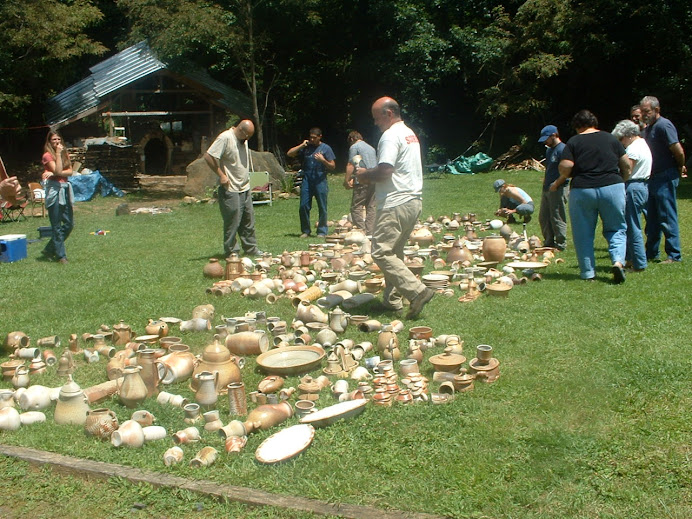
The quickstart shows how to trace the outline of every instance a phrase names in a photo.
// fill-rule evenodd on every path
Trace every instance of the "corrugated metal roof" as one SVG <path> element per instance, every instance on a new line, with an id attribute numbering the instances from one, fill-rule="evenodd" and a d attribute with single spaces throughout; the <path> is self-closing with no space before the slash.
<path id="1" fill-rule="evenodd" d="M 91 75 L 56 95 L 47 101 L 46 112 L 47 123 L 52 126 L 60 126 L 82 114 L 86 115 L 94 111 L 105 99 L 108 95 L 128 85 L 153 73 L 169 67 L 156 57 L 145 40 L 120 52 L 90 68 Z M 228 110 L 244 115 L 251 113 L 249 97 L 213 79 L 204 70 L 186 70 L 184 75 L 176 74 L 183 79 L 188 78 L 221 95 L 217 101 Z"/>

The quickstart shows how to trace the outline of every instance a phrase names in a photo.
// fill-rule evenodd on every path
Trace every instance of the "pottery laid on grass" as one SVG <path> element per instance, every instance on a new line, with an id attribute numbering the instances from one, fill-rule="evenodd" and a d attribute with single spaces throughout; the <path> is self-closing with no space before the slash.
<path id="1" fill-rule="evenodd" d="M 118 418 L 112 410 L 105 408 L 96 409 L 87 411 L 85 423 L 85 433 L 90 436 L 93 436 L 102 440 L 109 440 L 112 433 L 119 428 Z"/>
<path id="2" fill-rule="evenodd" d="M 249 413 L 245 422 L 234 420 L 227 425 L 219 430 L 219 434 L 225 438 L 229 436 L 246 436 L 256 430 L 266 430 L 284 421 L 293 416 L 293 408 L 289 403 L 284 401 L 277 404 L 265 404 L 257 407 Z"/>
<path id="3" fill-rule="evenodd" d="M 195 368 L 190 386 L 193 391 L 197 390 L 199 381 L 195 378 L 197 374 L 205 371 L 219 373 L 216 388 L 217 392 L 221 393 L 225 391 L 228 384 L 241 381 L 241 375 L 240 370 L 244 365 L 244 360 L 235 356 L 222 344 L 215 338 L 214 342 L 205 347 L 201 357 L 197 357 L 197 364 Z"/>
<path id="4" fill-rule="evenodd" d="M 71 375 L 68 378 L 68 382 L 61 387 L 56 405 L 54 416 L 55 423 L 60 424 L 85 425 L 87 414 L 89 410 L 88 400 L 80 386 L 73 381 Z"/>
<path id="5" fill-rule="evenodd" d="M 504 238 L 499 235 L 486 236 L 483 242 L 483 246 L 482 250 L 484 261 L 493 261 L 500 262 L 504 260 L 507 244 Z"/>
<path id="6" fill-rule="evenodd" d="M 147 398 L 148 392 L 147 387 L 140 374 L 142 367 L 138 365 L 126 366 L 123 370 L 123 379 L 118 389 L 120 400 L 126 407 L 131 408 L 136 407 Z"/>

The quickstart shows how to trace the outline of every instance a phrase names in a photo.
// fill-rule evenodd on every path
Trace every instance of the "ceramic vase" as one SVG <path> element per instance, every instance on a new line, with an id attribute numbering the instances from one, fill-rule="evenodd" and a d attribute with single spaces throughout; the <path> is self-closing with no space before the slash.
<path id="1" fill-rule="evenodd" d="M 218 259 L 214 258 L 210 258 L 208 262 L 203 269 L 203 273 L 204 277 L 215 279 L 222 279 L 224 276 L 225 270 L 223 266 L 219 263 Z"/>
<path id="2" fill-rule="evenodd" d="M 507 245 L 506 242 L 502 236 L 494 235 L 485 237 L 483 241 L 483 246 L 482 250 L 484 261 L 491 261 L 500 262 L 504 260 Z"/>
<path id="3" fill-rule="evenodd" d="M 266 430 L 290 418 L 293 414 L 293 408 L 289 403 L 284 401 L 277 404 L 265 404 L 257 407 L 249 413 L 245 422 L 241 422 L 237 420 L 232 421 L 225 427 L 219 429 L 219 433 L 222 437 L 235 436 L 245 436 L 256 430 Z"/>
<path id="4" fill-rule="evenodd" d="M 195 394 L 195 401 L 203 408 L 210 409 L 215 405 L 218 399 L 218 394 L 216 388 L 219 376 L 218 372 L 203 371 L 195 376 L 198 382 L 198 388 Z"/>
<path id="5" fill-rule="evenodd" d="M 113 432 L 118 429 L 118 418 L 112 410 L 105 408 L 99 408 L 97 409 L 87 411 L 85 423 L 84 425 L 86 434 L 104 440 L 108 440 Z"/>
<path id="6" fill-rule="evenodd" d="M 7 407 L 0 410 L 0 430 L 10 431 L 14 431 L 19 429 L 21 425 L 20 414 L 15 408 L 11 407 Z"/>
<path id="7" fill-rule="evenodd" d="M 136 407 L 147 398 L 148 390 L 146 385 L 140 374 L 142 367 L 138 365 L 133 366 L 126 366 L 123 370 L 123 381 L 119 388 L 120 401 L 128 408 L 132 408 Z"/>
<path id="8" fill-rule="evenodd" d="M 127 420 L 115 431 L 111 434 L 111 443 L 116 447 L 125 446 L 133 448 L 140 448 L 144 443 L 144 432 L 142 426 L 137 422 L 133 420 Z"/>
<path id="9" fill-rule="evenodd" d="M 184 457 L 184 453 L 182 449 L 178 446 L 174 446 L 165 451 L 163 457 L 165 466 L 171 466 L 181 462 Z"/>
<path id="10" fill-rule="evenodd" d="M 218 456 L 218 451 L 212 447 L 208 446 L 200 450 L 190 462 L 190 467 L 207 467 L 212 465 L 216 460 Z"/>

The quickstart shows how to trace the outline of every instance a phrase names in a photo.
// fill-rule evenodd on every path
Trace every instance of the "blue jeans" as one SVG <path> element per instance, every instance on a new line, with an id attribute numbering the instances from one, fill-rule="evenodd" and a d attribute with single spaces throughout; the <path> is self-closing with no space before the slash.
<path id="1" fill-rule="evenodd" d="M 647 208 L 647 222 L 645 230 L 647 236 L 646 245 L 646 255 L 649 260 L 657 259 L 659 255 L 659 249 L 662 232 L 665 237 L 665 251 L 669 259 L 676 261 L 681 261 L 681 249 L 678 220 L 676 193 L 679 182 L 679 171 L 675 168 L 669 168 L 650 177 L 648 185 L 649 193 Z"/>
<path id="2" fill-rule="evenodd" d="M 301 184 L 299 212 L 301 229 L 302 233 L 311 235 L 310 213 L 312 206 L 312 196 L 316 198 L 319 214 L 319 218 L 317 230 L 317 234 L 321 234 L 326 235 L 328 231 L 327 218 L 327 209 L 328 185 L 326 177 L 322 178 L 311 178 L 306 175 L 303 179 Z"/>
<path id="3" fill-rule="evenodd" d="M 625 217 L 627 225 L 627 245 L 626 260 L 632 263 L 633 268 L 639 270 L 647 268 L 647 262 L 643 236 L 641 226 L 641 219 L 640 215 L 643 211 L 647 204 L 648 196 L 648 186 L 646 181 L 631 181 L 626 183 L 626 202 Z"/>
<path id="4" fill-rule="evenodd" d="M 501 197 L 500 204 L 501 208 L 515 209 L 518 215 L 524 216 L 531 215 L 534 211 L 534 205 L 533 201 L 528 202 L 523 204 L 519 204 L 518 202 L 511 198 L 507 197 Z"/>
<path id="5" fill-rule="evenodd" d="M 73 210 L 72 201 L 71 188 L 68 183 L 62 183 L 55 180 L 48 180 L 46 183 L 46 196 L 45 203 L 52 230 L 51 238 L 44 249 L 45 253 L 49 255 L 53 255 L 59 259 L 66 258 L 65 241 L 69 236 L 74 226 Z"/>
<path id="6" fill-rule="evenodd" d="M 625 260 L 627 237 L 627 226 L 625 220 L 625 189 L 624 182 L 597 188 L 571 188 L 569 196 L 569 212 L 574 243 L 582 280 L 595 277 L 595 260 L 594 245 L 595 231 L 599 214 L 603 224 L 603 236 L 607 240 L 611 263 L 618 262 L 624 264 Z"/>

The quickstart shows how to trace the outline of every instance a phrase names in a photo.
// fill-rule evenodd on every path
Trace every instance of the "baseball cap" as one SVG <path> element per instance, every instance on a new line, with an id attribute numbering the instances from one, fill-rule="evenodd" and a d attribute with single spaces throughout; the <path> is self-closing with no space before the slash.
<path id="1" fill-rule="evenodd" d="M 541 131 L 540 136 L 538 140 L 539 144 L 544 142 L 552 135 L 558 132 L 558 130 L 556 126 L 552 125 L 546 125 Z"/>
<path id="2" fill-rule="evenodd" d="M 499 180 L 494 181 L 493 185 L 495 192 L 499 192 L 499 190 L 505 183 L 506 182 L 502 179 L 497 179 Z"/>

